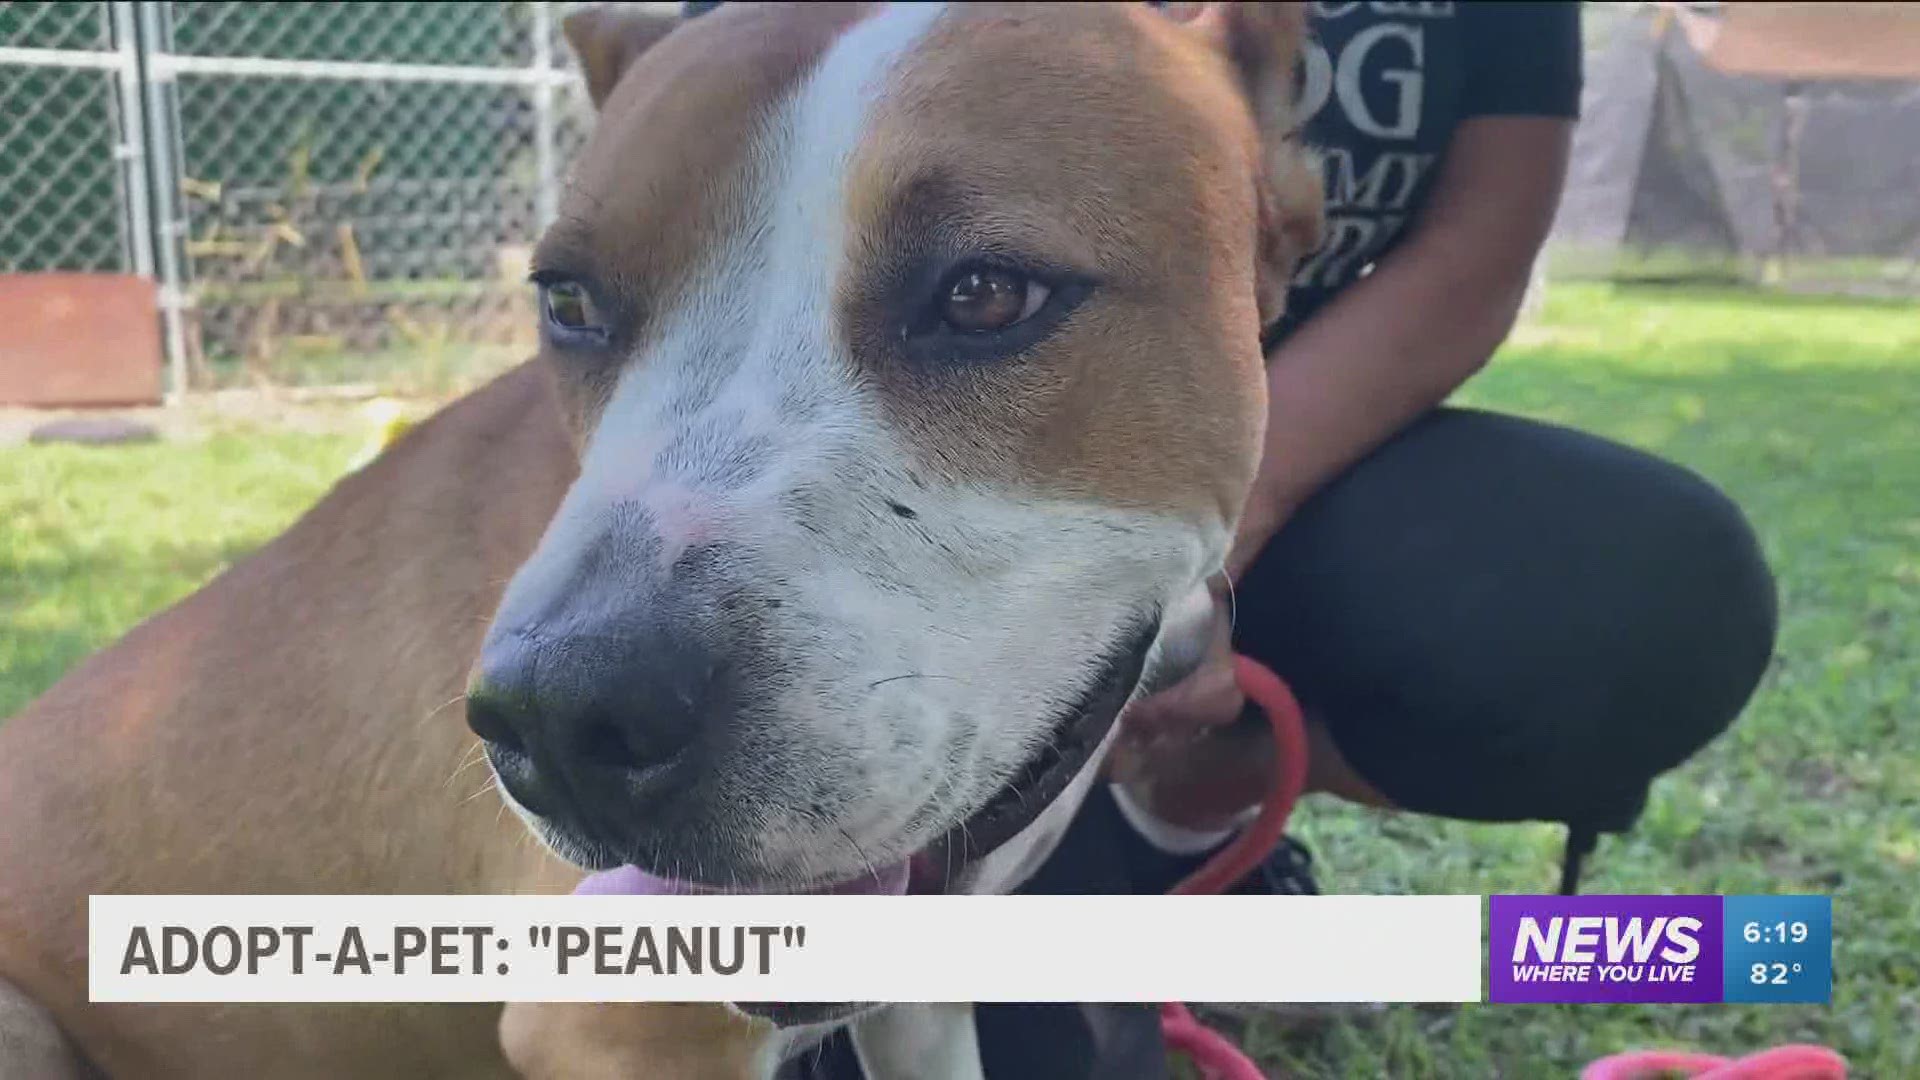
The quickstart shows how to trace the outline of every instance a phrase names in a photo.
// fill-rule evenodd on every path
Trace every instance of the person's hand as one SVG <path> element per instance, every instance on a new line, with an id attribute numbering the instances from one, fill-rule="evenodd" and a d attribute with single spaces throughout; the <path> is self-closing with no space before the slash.
<path id="1" fill-rule="evenodd" d="M 1162 821 L 1198 832 L 1219 831 L 1240 823 L 1248 810 L 1262 802 L 1278 763 L 1270 729 L 1262 718 L 1244 716 L 1246 701 L 1235 680 L 1228 605 L 1220 600 L 1215 606 L 1211 638 L 1199 667 L 1175 686 L 1131 704 L 1120 718 L 1121 732 L 1108 763 L 1109 778 L 1122 785 L 1133 801 Z"/>

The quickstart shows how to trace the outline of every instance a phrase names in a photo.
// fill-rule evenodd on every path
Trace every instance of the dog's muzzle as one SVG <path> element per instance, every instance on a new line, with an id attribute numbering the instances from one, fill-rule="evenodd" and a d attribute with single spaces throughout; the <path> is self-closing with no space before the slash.
<path id="1" fill-rule="evenodd" d="M 576 840 L 591 862 L 609 866 L 626 860 L 636 823 L 671 819 L 667 810 L 710 775 L 727 748 L 728 718 L 737 713 L 741 690 L 737 667 L 691 619 L 669 617 L 656 610 L 645 617 L 563 618 L 544 624 L 498 627 L 489 634 L 467 696 L 469 726 L 486 742 L 488 756 L 507 793 L 521 806 Z"/>

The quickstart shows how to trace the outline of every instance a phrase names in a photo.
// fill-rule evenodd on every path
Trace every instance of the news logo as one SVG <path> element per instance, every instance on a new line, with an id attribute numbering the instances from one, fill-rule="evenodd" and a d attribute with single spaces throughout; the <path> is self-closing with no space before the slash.
<path id="1" fill-rule="evenodd" d="M 1491 1002 L 1580 1003 L 1696 1003 L 1721 1001 L 1724 975 L 1719 896 L 1493 896 L 1490 915 Z"/>
<path id="2" fill-rule="evenodd" d="M 1492 896 L 1489 927 L 1490 1001 L 1498 1003 L 1624 1003 L 1671 1004 L 1731 1002 L 1826 1003 L 1831 996 L 1831 900 L 1827 897 L 1687 896 Z"/>

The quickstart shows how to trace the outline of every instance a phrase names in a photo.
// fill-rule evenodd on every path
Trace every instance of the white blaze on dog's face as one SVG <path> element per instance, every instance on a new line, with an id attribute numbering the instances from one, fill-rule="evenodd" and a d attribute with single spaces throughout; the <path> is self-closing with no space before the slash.
<path id="1" fill-rule="evenodd" d="M 599 12 L 569 25 L 602 112 L 560 216 L 538 250 L 546 346 L 580 449 L 580 473 L 539 547 L 508 588 L 479 669 L 474 717 L 508 792 L 561 853 L 592 867 L 633 861 L 651 872 L 720 885 L 803 886 L 856 877 L 967 832 L 959 852 L 977 855 L 1026 823 L 1085 764 L 1139 679 L 1167 612 L 1218 570 L 1255 467 L 1264 409 L 1258 330 L 1318 219 L 1312 170 L 1253 119 L 1243 81 L 1290 75 L 1300 19 L 1260 4 L 1179 25 L 1140 5 L 799 5 L 727 5 L 670 32 Z"/>

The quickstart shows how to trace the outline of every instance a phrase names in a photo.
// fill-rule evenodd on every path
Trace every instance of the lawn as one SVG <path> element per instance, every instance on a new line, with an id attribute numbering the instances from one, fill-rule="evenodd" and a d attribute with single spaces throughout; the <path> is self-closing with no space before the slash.
<path id="1" fill-rule="evenodd" d="M 0 718 L 16 711 L 88 653 L 109 643 L 140 620 L 186 595 L 240 556 L 268 540 L 290 523 L 340 475 L 367 440 L 353 435 L 276 433 L 248 427 L 186 441 L 103 448 L 64 446 L 0 446 Z"/>
<path id="2" fill-rule="evenodd" d="M 1255 1029 L 1250 1040 L 1267 1060 L 1299 1077 L 1570 1077 L 1584 1061 L 1620 1048 L 1660 1044 L 1739 1052 L 1797 1039 L 1829 1043 L 1850 1054 L 1861 1077 L 1920 1076 L 1920 724 L 1912 703 L 1920 694 L 1920 319 L 1909 306 L 1719 292 L 1631 290 L 1565 284 L 1466 395 L 1472 403 L 1567 422 L 1671 456 L 1721 484 L 1747 508 L 1779 573 L 1784 615 L 1779 657 L 1752 708 L 1731 734 L 1660 785 L 1638 830 L 1604 842 L 1585 879 L 1588 892 L 1829 892 L 1837 897 L 1834 1007 L 1543 1007 L 1395 1008 Z M 86 653 L 202 582 L 285 525 L 355 458 L 364 436 L 231 431 L 179 443 L 110 449 L 0 448 L 0 717 L 12 713 Z M 1521 892 L 1550 890 L 1562 840 L 1556 828 L 1471 826 L 1315 804 L 1296 818 L 1332 890 L 1354 892 Z"/>

